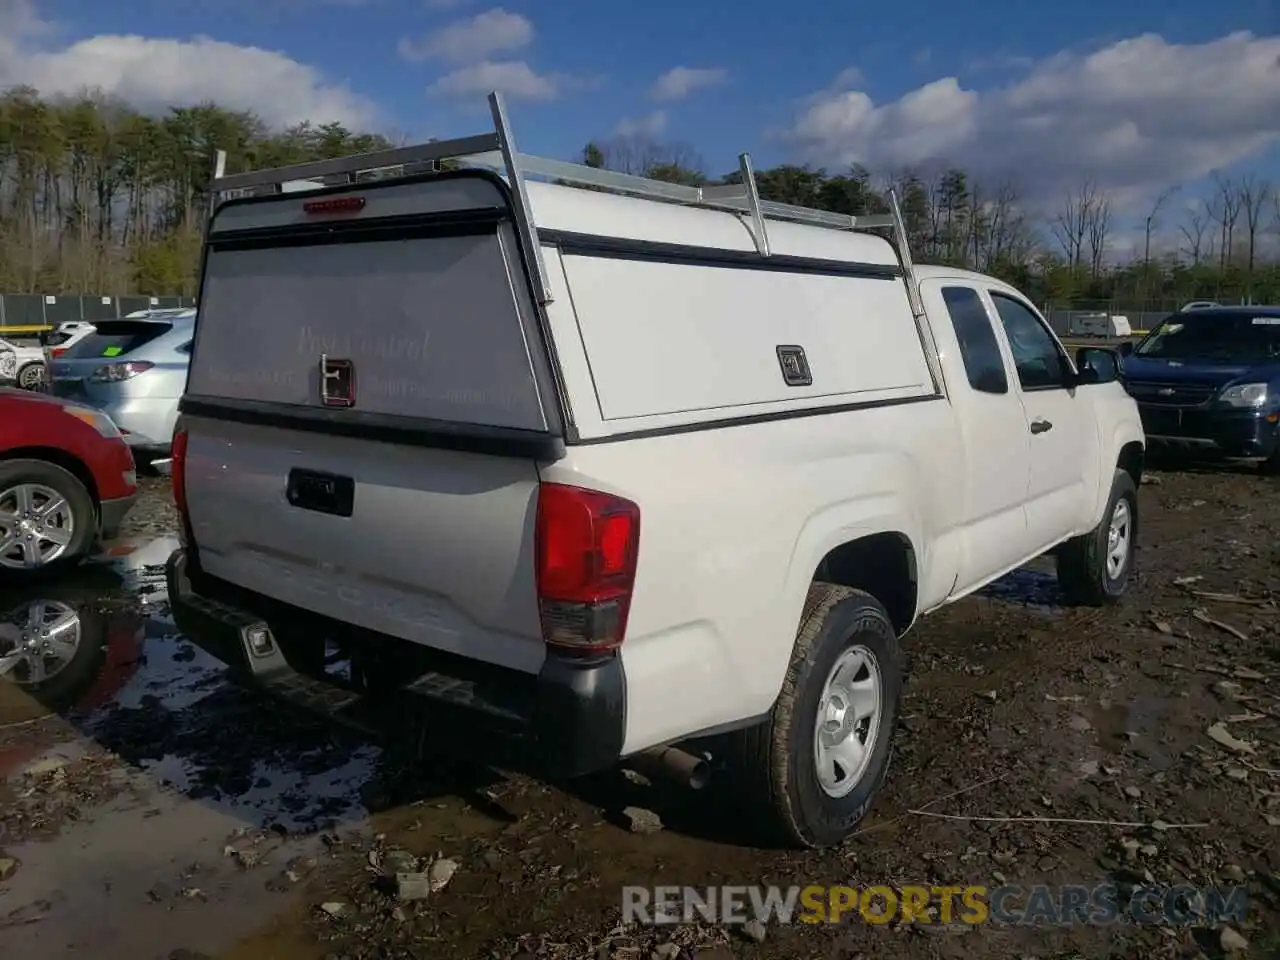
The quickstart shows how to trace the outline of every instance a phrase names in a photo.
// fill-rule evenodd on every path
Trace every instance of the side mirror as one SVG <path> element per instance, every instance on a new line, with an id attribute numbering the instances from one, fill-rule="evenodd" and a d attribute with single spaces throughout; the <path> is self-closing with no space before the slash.
<path id="1" fill-rule="evenodd" d="M 1133 353 L 1134 345 L 1131 340 L 1125 340 L 1118 345 L 1115 352 L 1121 357 L 1127 356 Z"/>
<path id="2" fill-rule="evenodd" d="M 1081 347 L 1076 351 L 1077 385 L 1099 384 L 1113 382 L 1119 380 L 1119 356 L 1117 351 L 1098 347 Z"/>

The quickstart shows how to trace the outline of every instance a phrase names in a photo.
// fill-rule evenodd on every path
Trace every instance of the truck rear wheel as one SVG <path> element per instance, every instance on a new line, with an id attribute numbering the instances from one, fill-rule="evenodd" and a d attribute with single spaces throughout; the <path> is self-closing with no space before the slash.
<path id="1" fill-rule="evenodd" d="M 1138 535 L 1138 513 L 1137 490 L 1132 477 L 1127 471 L 1117 469 L 1115 473 L 1106 511 L 1100 524 L 1089 533 L 1068 541 L 1060 548 L 1056 560 L 1058 583 L 1068 603 L 1073 605 L 1098 606 L 1117 602 L 1125 592 L 1131 575 Z"/>
<path id="2" fill-rule="evenodd" d="M 742 734 L 742 775 L 747 803 L 761 820 L 768 839 L 803 848 L 834 845 L 846 839 L 865 814 L 886 775 L 890 762 L 901 687 L 901 664 L 895 628 L 882 604 L 865 592 L 826 583 L 815 583 L 810 589 L 782 690 L 767 722 Z"/>

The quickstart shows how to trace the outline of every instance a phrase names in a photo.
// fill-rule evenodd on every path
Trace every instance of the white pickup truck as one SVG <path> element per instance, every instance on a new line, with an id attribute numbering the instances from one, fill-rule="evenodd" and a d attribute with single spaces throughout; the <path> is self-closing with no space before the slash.
<path id="1" fill-rule="evenodd" d="M 1094 605 L 1119 599 L 1132 573 L 1145 436 L 1109 350 L 1080 350 L 1074 363 L 1029 300 L 1004 282 L 954 268 L 912 266 L 899 213 L 857 218 L 759 200 L 748 156 L 740 185 L 689 188 L 521 155 L 514 150 L 500 98 L 491 96 L 495 133 L 359 157 L 216 178 L 214 191 L 271 191 L 218 204 L 208 226 L 197 332 L 171 467 L 184 540 L 167 567 L 177 625 L 251 681 L 353 723 L 415 722 L 517 745 L 524 762 L 552 777 L 576 777 L 627 760 L 704 782 L 705 759 L 680 745 L 724 744 L 743 796 L 775 836 L 798 845 L 834 844 L 849 835 L 886 775 L 902 680 L 898 641 L 919 617 L 1052 550 L 1067 599 Z M 362 183 L 354 171 L 446 159 L 459 168 Z M 311 193 L 279 193 L 283 180 L 342 178 Z"/>

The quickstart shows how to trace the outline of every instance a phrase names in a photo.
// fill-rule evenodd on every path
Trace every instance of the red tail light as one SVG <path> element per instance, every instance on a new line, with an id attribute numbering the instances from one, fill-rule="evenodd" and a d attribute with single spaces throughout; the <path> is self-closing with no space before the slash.
<path id="1" fill-rule="evenodd" d="M 89 377 L 90 381 L 96 383 L 117 382 L 130 379 L 154 367 L 154 364 L 148 361 L 136 361 L 109 364 L 96 368 Z"/>
<path id="2" fill-rule="evenodd" d="M 617 648 L 624 639 L 637 562 L 641 512 L 635 503 L 609 494 L 561 484 L 543 483 L 539 488 L 536 535 L 537 586 L 543 639 L 547 644 L 584 653 L 597 653 Z"/>
<path id="3" fill-rule="evenodd" d="M 304 212 L 309 214 L 324 213 L 342 213 L 362 211 L 366 204 L 366 198 L 361 196 L 346 196 L 307 201 L 303 203 Z"/>
<path id="4" fill-rule="evenodd" d="M 176 508 L 185 520 L 187 512 L 187 505 L 185 495 L 185 464 L 188 435 L 184 427 L 178 427 L 173 436 L 171 447 L 171 459 L 170 472 L 173 498 Z"/>

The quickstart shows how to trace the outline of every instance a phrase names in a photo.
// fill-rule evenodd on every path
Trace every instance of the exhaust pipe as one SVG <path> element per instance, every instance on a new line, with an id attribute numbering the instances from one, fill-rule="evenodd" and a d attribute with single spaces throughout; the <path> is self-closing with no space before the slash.
<path id="1" fill-rule="evenodd" d="M 700 790 L 710 781 L 711 767 L 705 759 L 675 747 L 652 748 L 625 758 L 624 764 L 647 776 L 669 779 L 695 790 Z"/>

